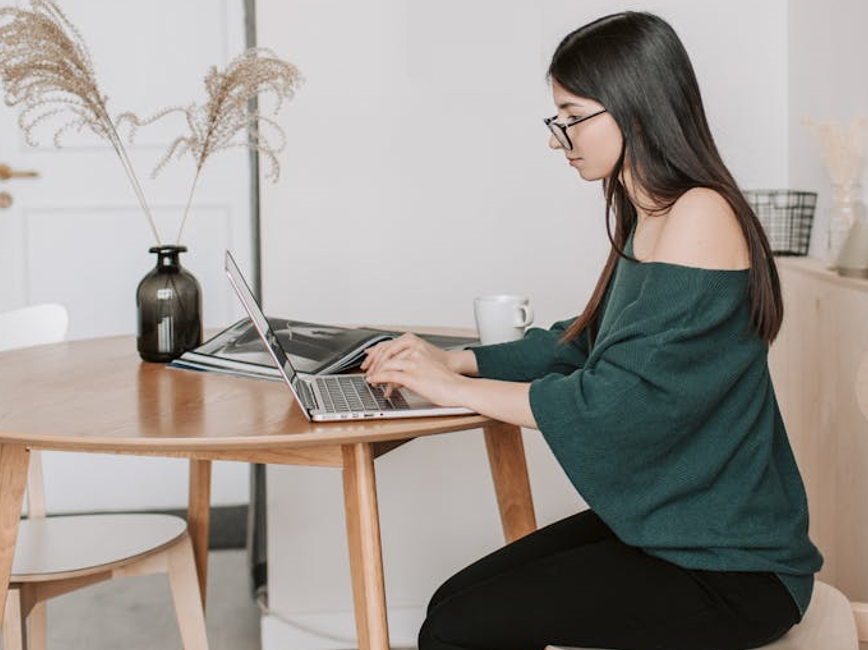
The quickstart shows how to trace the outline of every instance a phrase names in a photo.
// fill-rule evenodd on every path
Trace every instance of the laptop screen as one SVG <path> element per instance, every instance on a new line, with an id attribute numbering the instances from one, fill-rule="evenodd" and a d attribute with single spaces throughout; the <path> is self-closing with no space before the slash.
<path id="1" fill-rule="evenodd" d="M 226 250 L 225 269 L 228 276 L 245 309 L 272 357 L 283 374 L 291 389 L 295 392 L 296 371 L 291 364 L 283 348 L 248 285 L 230 252 Z"/>

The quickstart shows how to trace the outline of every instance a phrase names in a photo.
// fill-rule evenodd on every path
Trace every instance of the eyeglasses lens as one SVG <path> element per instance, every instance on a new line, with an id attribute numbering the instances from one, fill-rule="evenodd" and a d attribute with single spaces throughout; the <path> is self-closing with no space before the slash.
<path id="1" fill-rule="evenodd" d="M 568 151 L 572 149 L 572 144 L 566 132 L 566 127 L 556 122 L 553 117 L 548 119 L 544 120 L 546 125 L 561 146 Z"/>
<path id="2" fill-rule="evenodd" d="M 552 124 L 554 134 L 556 138 L 563 147 L 567 150 L 571 150 L 572 146 L 571 142 L 566 132 L 566 127 L 558 124 Z"/>

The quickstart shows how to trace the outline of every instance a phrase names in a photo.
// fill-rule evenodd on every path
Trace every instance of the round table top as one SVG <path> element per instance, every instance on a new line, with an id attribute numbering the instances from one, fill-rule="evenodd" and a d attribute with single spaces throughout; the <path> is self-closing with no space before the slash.
<path id="1" fill-rule="evenodd" d="M 0 353 L 0 441 L 26 443 L 39 448 L 89 451 L 157 453 L 172 452 L 284 449 L 399 440 L 451 431 L 479 428 L 491 420 L 477 415 L 319 423 L 308 422 L 284 383 L 172 368 L 139 360 L 134 337 L 126 336 L 60 343 Z"/>

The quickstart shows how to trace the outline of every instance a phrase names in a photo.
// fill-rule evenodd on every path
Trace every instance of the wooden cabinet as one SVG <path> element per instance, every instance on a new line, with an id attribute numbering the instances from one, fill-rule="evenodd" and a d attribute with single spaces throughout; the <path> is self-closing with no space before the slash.
<path id="1" fill-rule="evenodd" d="M 778 258 L 778 265 L 784 297 L 785 314 L 783 327 L 770 352 L 770 366 L 779 403 L 792 445 L 806 485 L 811 521 L 811 535 L 826 559 L 820 577 L 839 588 L 852 600 L 868 601 L 868 422 L 859 409 L 856 393 L 857 373 L 868 348 L 868 280 L 843 278 L 825 268 L 824 264 L 812 258 Z"/>

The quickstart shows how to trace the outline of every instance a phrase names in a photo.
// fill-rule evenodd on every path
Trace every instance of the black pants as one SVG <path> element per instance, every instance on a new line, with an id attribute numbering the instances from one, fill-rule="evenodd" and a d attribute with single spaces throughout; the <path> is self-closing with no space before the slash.
<path id="1" fill-rule="evenodd" d="M 444 583 L 433 596 L 418 641 L 419 650 L 541 650 L 546 644 L 600 648 L 686 650 L 725 650 L 758 647 L 783 635 L 799 618 L 798 610 L 788 591 L 772 573 L 722 572 L 684 569 L 622 543 L 594 512 L 585 511 L 530 534 L 467 567 Z"/>

